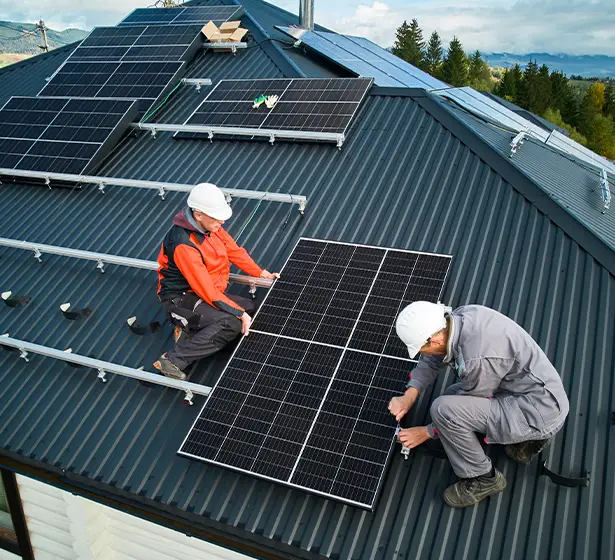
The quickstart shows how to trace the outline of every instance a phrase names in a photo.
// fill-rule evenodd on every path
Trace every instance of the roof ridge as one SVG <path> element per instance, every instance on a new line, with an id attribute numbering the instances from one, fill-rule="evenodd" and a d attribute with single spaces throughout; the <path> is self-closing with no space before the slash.
<path id="1" fill-rule="evenodd" d="M 547 217 L 605 268 L 611 275 L 615 276 L 615 250 L 603 239 L 562 204 L 553 197 L 532 178 L 486 141 L 435 96 L 425 91 L 414 97 L 418 104 L 489 166 L 542 213 Z"/>

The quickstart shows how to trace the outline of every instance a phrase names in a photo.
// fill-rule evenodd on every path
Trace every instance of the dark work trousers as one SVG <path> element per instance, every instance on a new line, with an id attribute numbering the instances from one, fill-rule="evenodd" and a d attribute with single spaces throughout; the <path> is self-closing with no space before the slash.
<path id="1" fill-rule="evenodd" d="M 194 293 L 188 293 L 163 304 L 169 318 L 172 323 L 183 327 L 187 331 L 188 337 L 183 333 L 173 350 L 168 353 L 169 360 L 182 370 L 186 369 L 192 363 L 215 353 L 220 350 L 240 334 L 242 324 L 239 318 L 218 309 L 200 300 Z M 256 309 L 256 304 L 253 300 L 230 294 L 225 295 L 241 306 L 251 316 Z"/>

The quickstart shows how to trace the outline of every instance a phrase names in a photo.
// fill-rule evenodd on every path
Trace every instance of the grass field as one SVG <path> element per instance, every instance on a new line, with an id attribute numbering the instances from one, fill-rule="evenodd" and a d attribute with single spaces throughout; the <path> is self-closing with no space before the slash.
<path id="1" fill-rule="evenodd" d="M 3 53 L 0 53 L 0 68 L 8 65 L 22 60 L 33 55 L 25 54 Z"/>

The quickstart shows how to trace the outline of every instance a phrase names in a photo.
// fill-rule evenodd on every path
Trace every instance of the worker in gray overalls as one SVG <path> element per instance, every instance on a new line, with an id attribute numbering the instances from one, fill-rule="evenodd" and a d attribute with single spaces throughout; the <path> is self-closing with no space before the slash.
<path id="1" fill-rule="evenodd" d="M 429 439 L 439 439 L 459 480 L 444 491 L 444 500 L 450 507 L 468 507 L 506 488 L 506 479 L 486 455 L 476 434 L 484 435 L 485 443 L 505 444 L 505 453 L 516 462 L 529 463 L 562 427 L 569 411 L 569 403 L 560 376 L 543 351 L 527 332 L 509 318 L 492 309 L 478 305 L 467 305 L 450 312 L 443 305 L 420 301 L 408 305 L 398 316 L 396 327 L 398 336 L 407 345 L 411 359 L 420 353 L 421 359 L 411 374 L 406 393 L 389 401 L 389 409 L 398 421 L 409 411 L 421 393 L 434 383 L 438 375 L 451 367 L 460 379 L 432 402 L 430 425 L 399 430 L 398 438 L 405 447 L 414 448 Z"/>

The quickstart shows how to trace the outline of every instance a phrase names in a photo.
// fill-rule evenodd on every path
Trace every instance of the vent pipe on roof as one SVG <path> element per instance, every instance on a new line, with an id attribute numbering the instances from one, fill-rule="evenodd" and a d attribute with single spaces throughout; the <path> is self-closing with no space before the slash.
<path id="1" fill-rule="evenodd" d="M 299 8 L 299 26 L 304 29 L 313 30 L 314 24 L 314 0 L 299 0 L 300 3 Z"/>

